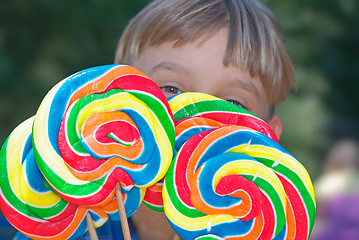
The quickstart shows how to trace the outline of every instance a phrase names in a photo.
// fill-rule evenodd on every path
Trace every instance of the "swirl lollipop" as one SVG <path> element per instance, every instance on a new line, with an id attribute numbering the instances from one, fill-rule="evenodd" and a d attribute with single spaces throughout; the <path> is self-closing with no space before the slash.
<path id="1" fill-rule="evenodd" d="M 101 207 L 85 207 L 68 203 L 52 190 L 44 179 L 36 164 L 32 147 L 32 135 L 31 131 L 33 123 L 33 117 L 18 126 L 10 135 L 4 144 L 0 153 L 0 188 L 1 192 L 0 199 L 0 207 L 2 212 L 12 225 L 24 234 L 33 239 L 75 239 L 81 236 L 87 230 L 86 215 L 91 214 L 93 221 L 92 226 L 98 227 L 104 224 L 109 217 L 115 220 L 119 220 L 117 206 L 114 200 Z M 129 210 L 132 207 L 127 206 Z"/>
<path id="2" fill-rule="evenodd" d="M 176 232 L 185 239 L 308 239 L 314 222 L 315 210 L 315 204 L 313 188 L 309 176 L 304 168 L 296 159 L 269 137 L 252 129 L 231 125 L 204 131 L 192 137 L 181 147 L 166 176 L 164 185 L 163 196 L 165 213 Z"/>
<path id="3" fill-rule="evenodd" d="M 173 118 L 165 97 L 157 85 L 141 72 L 129 66 L 121 65 L 109 65 L 92 68 L 78 72 L 57 84 L 45 97 L 39 108 L 34 121 L 33 134 L 34 152 L 37 165 L 50 185 L 62 198 L 71 203 L 88 206 L 101 206 L 112 201 L 115 191 L 124 234 L 126 239 L 130 238 L 128 225 L 121 195 L 121 186 L 127 191 L 134 187 L 145 188 L 159 181 L 165 174 L 171 161 L 174 138 Z"/>
<path id="4" fill-rule="evenodd" d="M 186 93 L 179 94 L 168 99 L 170 107 L 174 116 L 175 122 L 175 132 L 176 136 L 175 145 L 175 154 L 183 144 L 191 137 L 203 131 L 229 125 L 245 126 L 260 132 L 278 142 L 276 135 L 268 124 L 250 112 L 240 107 L 229 102 L 207 94 L 201 93 L 188 92 Z M 162 180 L 154 185 L 147 189 L 144 201 L 147 206 L 156 211 L 163 211 L 162 188 Z"/>
<path id="5" fill-rule="evenodd" d="M 33 133 L 34 151 L 37 164 L 52 188 L 67 201 L 75 204 L 92 206 L 105 204 L 113 199 L 115 187 L 118 182 L 126 189 L 130 189 L 134 186 L 142 188 L 148 187 L 158 181 L 163 177 L 171 162 L 174 137 L 173 119 L 166 99 L 159 88 L 147 77 L 139 71 L 129 66 L 119 65 L 110 65 L 87 69 L 71 76 L 60 82 L 47 94 L 38 110 L 34 122 Z"/>

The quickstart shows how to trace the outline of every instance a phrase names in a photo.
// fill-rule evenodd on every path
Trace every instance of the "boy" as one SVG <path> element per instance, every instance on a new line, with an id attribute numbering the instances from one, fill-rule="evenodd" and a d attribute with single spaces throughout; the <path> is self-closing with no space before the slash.
<path id="1" fill-rule="evenodd" d="M 146 74 L 157 83 L 167 97 L 183 92 L 204 92 L 240 105 L 263 119 L 272 127 L 279 138 L 282 130 L 281 121 L 274 112 L 274 106 L 285 99 L 291 86 L 295 83 L 292 64 L 285 50 L 279 21 L 269 9 L 256 0 L 156 0 L 151 3 L 132 19 L 121 37 L 116 54 L 115 63 L 132 65 Z M 175 234 L 166 220 L 163 213 L 158 213 L 142 206 L 132 218 L 137 233 L 141 239 L 172 239 Z"/>

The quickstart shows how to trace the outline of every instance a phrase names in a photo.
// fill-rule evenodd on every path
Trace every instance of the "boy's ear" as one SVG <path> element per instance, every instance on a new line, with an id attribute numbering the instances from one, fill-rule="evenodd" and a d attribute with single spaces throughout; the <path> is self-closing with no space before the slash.
<path id="1" fill-rule="evenodd" d="M 282 131 L 283 128 L 282 123 L 279 117 L 275 114 L 273 116 L 268 123 L 274 131 L 278 139 L 280 138 Z"/>

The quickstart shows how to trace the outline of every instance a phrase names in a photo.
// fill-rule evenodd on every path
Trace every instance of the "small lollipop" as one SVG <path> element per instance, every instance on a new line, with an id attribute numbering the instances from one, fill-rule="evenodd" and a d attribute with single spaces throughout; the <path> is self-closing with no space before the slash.
<path id="1" fill-rule="evenodd" d="M 171 165 L 165 179 L 163 194 L 164 207 L 165 213 L 174 229 L 182 238 L 187 239 L 308 239 L 314 222 L 315 212 L 315 202 L 313 189 L 310 178 L 305 169 L 296 159 L 269 137 L 252 129 L 233 125 L 216 128 L 202 132 L 192 137 L 183 144 Z"/>
<path id="2" fill-rule="evenodd" d="M 139 71 L 129 66 L 121 65 L 110 65 L 87 69 L 73 75 L 60 82 L 47 94 L 37 112 L 34 123 L 33 132 L 33 137 L 35 158 L 39 168 L 53 189 L 67 201 L 75 204 L 91 206 L 105 204 L 113 199 L 116 184 L 121 182 L 121 186 L 128 190 L 134 186 L 142 188 L 148 187 L 158 181 L 163 177 L 171 162 L 174 137 L 173 119 L 165 97 L 155 83 Z"/>
<path id="3" fill-rule="evenodd" d="M 164 179 L 163 179 L 151 186 L 146 189 L 145 195 L 143 201 L 145 204 L 147 206 L 153 210 L 160 212 L 164 212 L 163 206 L 162 191 L 163 187 L 163 183 Z"/>
<path id="4" fill-rule="evenodd" d="M 104 224 L 110 216 L 114 220 L 119 220 L 116 202 L 113 201 L 102 207 L 92 207 L 90 208 L 68 203 L 57 194 L 51 190 L 49 186 L 44 179 L 35 162 L 32 146 L 32 137 L 31 131 L 33 123 L 33 117 L 18 126 L 10 135 L 4 144 L 0 153 L 0 207 L 2 212 L 11 224 L 21 232 L 31 238 L 36 239 L 75 239 L 81 236 L 87 230 L 86 217 L 90 213 L 92 216 L 91 225 L 98 227 Z"/>

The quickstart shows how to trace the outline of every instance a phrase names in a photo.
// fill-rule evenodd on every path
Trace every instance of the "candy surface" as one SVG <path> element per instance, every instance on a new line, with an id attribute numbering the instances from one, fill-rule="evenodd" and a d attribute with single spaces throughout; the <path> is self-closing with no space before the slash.
<path id="1" fill-rule="evenodd" d="M 174 98 L 169 101 L 176 121 L 176 148 L 178 152 L 165 178 L 163 194 L 164 208 L 166 215 L 175 231 L 185 239 L 308 239 L 314 222 L 315 212 L 315 203 L 313 187 L 309 175 L 303 166 L 291 155 L 277 143 L 277 139 L 269 128 L 252 116 L 240 126 L 239 121 L 234 117 L 215 116 L 223 107 L 217 109 L 218 104 L 213 104 L 211 96 L 191 93 L 183 104 L 180 98 L 182 94 L 178 95 L 177 110 L 172 105 Z M 198 108 L 196 103 L 206 101 Z M 260 125 L 254 124 L 252 120 L 260 122 Z M 218 121 L 218 117 L 222 117 L 225 121 Z"/>
<path id="2" fill-rule="evenodd" d="M 94 222 L 95 228 L 103 225 L 110 216 L 114 220 L 119 220 L 116 201 L 112 201 L 101 207 L 92 207 L 90 208 L 68 203 L 57 194 L 51 190 L 37 167 L 34 157 L 32 146 L 32 136 L 31 131 L 33 123 L 33 117 L 18 126 L 10 135 L 4 144 L 0 153 L 0 206 L 1 210 L 4 215 L 12 225 L 24 234 L 33 239 L 75 239 L 79 237 L 87 230 L 86 219 L 86 214 L 90 213 Z"/>
<path id="3" fill-rule="evenodd" d="M 161 180 L 158 182 L 146 189 L 145 195 L 143 201 L 145 204 L 147 206 L 153 210 L 160 212 L 164 212 L 163 203 L 162 193 L 163 187 L 163 180 Z"/>
<path id="4" fill-rule="evenodd" d="M 192 136 L 202 131 L 227 125 L 231 125 L 244 126 L 260 132 L 268 136 L 278 143 L 278 139 L 274 132 L 267 123 L 250 112 L 240 107 L 229 102 L 207 94 L 201 93 L 188 92 L 173 96 L 168 101 L 174 117 L 176 130 L 176 149 L 179 149 L 182 143 L 184 142 Z"/>
<path id="5" fill-rule="evenodd" d="M 191 137 L 203 131 L 229 125 L 245 126 L 256 130 L 265 134 L 278 142 L 278 140 L 275 134 L 268 124 L 250 112 L 240 107 L 226 101 L 210 95 L 202 93 L 196 93 L 189 92 L 185 93 L 179 94 L 168 99 L 170 107 L 173 113 L 175 121 L 175 132 L 176 136 L 175 145 L 175 154 L 183 144 Z M 163 185 L 161 181 L 147 190 L 144 201 L 151 209 L 158 211 L 163 211 L 162 187 Z"/>
<path id="6" fill-rule="evenodd" d="M 165 213 L 177 233 L 184 239 L 194 239 L 201 236 L 210 234 L 227 239 L 234 239 L 240 237 L 248 239 L 308 239 L 314 222 L 315 208 L 314 193 L 310 179 L 304 167 L 292 156 L 275 142 L 266 136 L 253 130 L 237 126 L 225 126 L 197 134 L 186 142 L 179 151 L 166 176 L 163 193 Z"/>
<path id="7" fill-rule="evenodd" d="M 145 188 L 162 179 L 171 162 L 174 142 L 174 123 L 167 101 L 161 90 L 149 78 L 139 71 L 129 66 L 121 65 L 107 65 L 88 69 L 77 73 L 65 79 L 56 85 L 45 97 L 35 117 L 33 131 L 34 152 L 37 165 L 53 189 L 67 201 L 73 203 L 81 205 L 104 205 L 113 199 L 115 186 L 118 181 L 124 189 L 129 190 L 134 187 Z"/>

